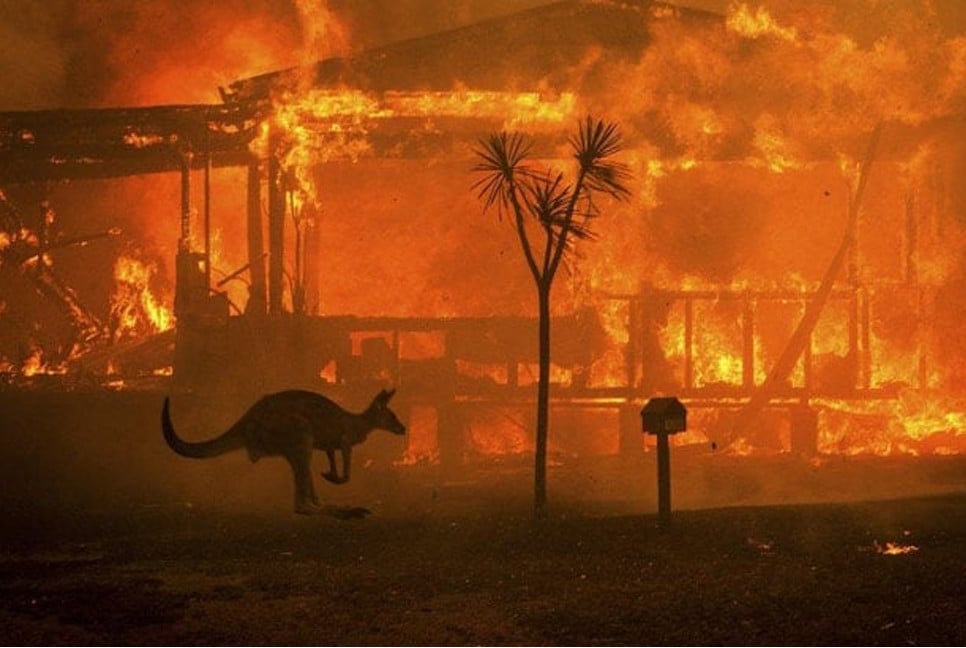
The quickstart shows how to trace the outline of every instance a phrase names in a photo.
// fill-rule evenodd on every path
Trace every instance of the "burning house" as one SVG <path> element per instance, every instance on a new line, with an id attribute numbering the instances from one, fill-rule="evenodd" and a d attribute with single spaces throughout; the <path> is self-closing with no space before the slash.
<path id="1" fill-rule="evenodd" d="M 731 453 L 960 454 L 966 446 L 966 345 L 956 334 L 966 298 L 964 247 L 966 196 L 956 180 L 966 169 L 966 40 L 915 20 L 881 33 L 840 9 L 781 17 L 738 3 L 723 15 L 658 2 L 565 0 L 453 30 L 226 83 L 217 104 L 0 112 L 0 356 L 7 388 L 27 388 L 39 377 L 62 388 L 89 385 L 235 394 L 243 401 L 279 386 L 299 386 L 348 396 L 393 384 L 407 401 L 411 439 L 399 462 L 437 461 L 454 465 L 475 457 L 529 452 L 536 363 L 535 298 L 510 228 L 483 215 L 470 172 L 479 138 L 504 129 L 530 133 L 540 158 L 565 169 L 566 137 L 583 114 L 603 115 L 619 123 L 634 178 L 634 200 L 604 207 L 593 242 L 580 244 L 554 294 L 552 453 L 609 454 L 640 451 L 639 408 L 653 394 L 674 394 L 688 404 L 689 426 L 675 443 L 709 443 Z"/>

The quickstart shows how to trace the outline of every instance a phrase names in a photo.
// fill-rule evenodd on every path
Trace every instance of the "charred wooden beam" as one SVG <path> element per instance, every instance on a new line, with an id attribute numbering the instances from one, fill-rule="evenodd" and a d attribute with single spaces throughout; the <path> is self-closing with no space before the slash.
<path id="1" fill-rule="evenodd" d="M 194 164 L 201 168 L 210 156 L 212 166 L 242 165 L 248 156 L 248 145 L 255 137 L 257 125 L 264 116 L 256 105 L 237 104 L 230 106 L 206 105 L 107 109 L 0 112 L 0 182 L 28 182 L 48 180 L 116 177 L 179 170 L 181 162 L 181 152 L 189 149 L 199 154 Z"/>

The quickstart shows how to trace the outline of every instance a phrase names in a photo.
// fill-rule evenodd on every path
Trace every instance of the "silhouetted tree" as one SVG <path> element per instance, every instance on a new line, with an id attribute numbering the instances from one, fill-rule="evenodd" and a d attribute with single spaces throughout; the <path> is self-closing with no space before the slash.
<path id="1" fill-rule="evenodd" d="M 621 138 L 616 125 L 588 117 L 569 140 L 577 167 L 573 180 L 569 182 L 562 172 L 550 170 L 537 171 L 528 164 L 533 143 L 522 134 L 502 132 L 481 141 L 476 153 L 481 160 L 473 170 L 484 175 L 475 185 L 486 211 L 495 205 L 501 214 L 510 213 L 529 270 L 536 285 L 539 305 L 538 332 L 539 365 L 535 451 L 534 496 L 535 515 L 542 516 L 546 503 L 546 474 L 549 419 L 550 331 L 550 300 L 552 285 L 561 261 L 576 239 L 594 239 L 590 221 L 598 214 L 594 196 L 600 194 L 624 200 L 629 194 L 626 184 L 629 174 L 626 166 L 611 159 L 621 150 Z"/>

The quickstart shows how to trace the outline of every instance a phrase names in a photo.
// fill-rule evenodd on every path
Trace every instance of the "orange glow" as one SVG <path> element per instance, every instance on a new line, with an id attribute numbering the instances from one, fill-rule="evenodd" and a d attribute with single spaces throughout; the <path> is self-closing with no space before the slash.
<path id="1" fill-rule="evenodd" d="M 430 464 L 438 462 L 439 458 L 438 429 L 438 417 L 435 408 L 429 407 L 412 407 L 409 412 L 407 420 L 407 446 L 402 458 L 397 461 L 395 465 L 414 465 L 426 463 Z"/>
<path id="2" fill-rule="evenodd" d="M 529 418 L 520 412 L 514 412 L 495 409 L 482 410 L 470 423 L 467 440 L 470 448 L 476 453 L 486 456 L 497 456 L 516 455 L 533 451 L 533 442 L 523 422 Z"/>

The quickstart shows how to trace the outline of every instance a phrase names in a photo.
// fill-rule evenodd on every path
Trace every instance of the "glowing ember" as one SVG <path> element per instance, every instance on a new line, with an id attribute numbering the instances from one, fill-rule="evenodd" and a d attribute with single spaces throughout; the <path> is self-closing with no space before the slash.
<path id="1" fill-rule="evenodd" d="M 774 547 L 774 540 L 769 540 L 761 539 L 753 537 L 748 537 L 747 540 L 748 545 L 763 553 L 768 553 L 772 551 Z"/>
<path id="2" fill-rule="evenodd" d="M 143 148 L 151 146 L 156 146 L 165 143 L 165 139 L 163 136 L 155 134 L 141 134 L 134 132 L 130 132 L 125 134 L 123 139 L 124 143 L 135 148 Z"/>
<path id="3" fill-rule="evenodd" d="M 884 545 L 879 543 L 878 541 L 874 541 L 874 546 L 875 550 L 878 554 L 894 556 L 897 555 L 907 555 L 919 551 L 919 547 L 915 545 L 904 544 L 896 542 L 886 541 Z"/>

